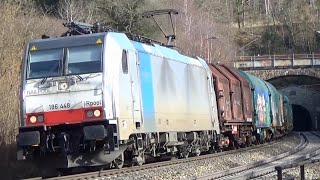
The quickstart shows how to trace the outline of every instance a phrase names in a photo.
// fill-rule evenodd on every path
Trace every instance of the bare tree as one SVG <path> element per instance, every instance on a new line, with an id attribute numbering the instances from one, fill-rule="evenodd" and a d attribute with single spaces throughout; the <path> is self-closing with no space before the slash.
<path id="1" fill-rule="evenodd" d="M 270 0 L 265 0 L 265 11 L 266 15 L 269 15 L 270 13 Z"/>
<path id="2" fill-rule="evenodd" d="M 59 16 L 63 19 L 67 21 L 73 21 L 81 19 L 83 12 L 83 10 L 82 1 L 72 0 L 59 0 L 58 6 L 58 10 Z"/>
<path id="3" fill-rule="evenodd" d="M 61 18 L 67 21 L 81 21 L 88 22 L 92 23 L 97 9 L 96 5 L 97 3 L 98 2 L 94 1 L 74 0 L 59 0 L 58 4 L 57 5 L 57 12 L 60 18 Z"/>

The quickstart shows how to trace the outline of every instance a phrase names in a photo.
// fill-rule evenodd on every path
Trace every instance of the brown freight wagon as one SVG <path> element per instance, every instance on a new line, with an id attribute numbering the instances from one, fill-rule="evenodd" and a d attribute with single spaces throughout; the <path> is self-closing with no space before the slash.
<path id="1" fill-rule="evenodd" d="M 234 122 L 232 123 L 239 122 L 245 122 L 244 115 L 243 117 L 242 103 L 241 90 L 240 81 L 227 70 L 223 67 L 219 65 L 213 65 L 217 70 L 229 80 L 230 98 L 231 102 L 232 120 L 229 122 Z"/>
<path id="2" fill-rule="evenodd" d="M 252 124 L 253 110 L 253 104 L 252 93 L 251 89 L 250 84 L 245 77 L 242 76 L 236 68 L 224 65 L 221 65 L 226 69 L 234 76 L 240 81 L 241 90 L 242 104 L 243 113 L 244 119 L 246 122 L 251 122 Z"/>
<path id="3" fill-rule="evenodd" d="M 249 113 L 243 113 L 243 102 L 241 80 L 245 81 L 247 86 L 246 86 L 244 94 L 249 97 L 245 102 L 252 103 L 251 90 L 249 86 L 249 82 L 243 79 L 239 80 L 239 78 L 231 73 L 225 68 L 219 65 L 210 64 L 209 67 L 212 72 L 214 79 L 214 85 L 215 85 L 218 107 L 221 130 L 222 133 L 230 139 L 229 147 L 235 147 L 241 145 L 246 145 L 250 144 L 252 135 L 252 120 L 253 119 L 249 120 L 252 115 L 252 105 L 248 105 L 248 109 Z M 247 118 L 250 122 L 248 123 Z"/>
<path id="4" fill-rule="evenodd" d="M 213 78 L 213 82 L 216 92 L 218 108 L 218 116 L 221 123 L 227 122 L 232 120 L 232 116 L 230 96 L 229 84 L 229 80 L 223 75 L 211 64 L 208 65 L 212 73 Z"/>

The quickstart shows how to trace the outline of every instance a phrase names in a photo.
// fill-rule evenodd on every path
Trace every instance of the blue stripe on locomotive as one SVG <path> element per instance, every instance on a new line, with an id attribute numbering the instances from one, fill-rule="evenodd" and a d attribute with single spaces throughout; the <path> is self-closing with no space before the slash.
<path id="1" fill-rule="evenodd" d="M 200 62 L 196 61 L 194 62 L 190 60 L 190 58 L 180 54 L 178 51 L 155 44 L 153 45 L 149 45 L 134 41 L 127 42 L 122 37 L 120 41 L 118 36 L 117 38 L 113 38 L 120 43 L 122 48 L 131 48 L 131 44 L 138 53 L 139 70 L 140 78 L 141 89 L 142 111 L 144 127 L 146 132 L 153 132 L 157 131 L 157 127 L 155 117 L 155 109 L 154 86 L 155 80 L 153 77 L 153 72 L 152 67 L 154 66 L 153 61 L 153 57 L 161 57 L 168 60 L 169 59 L 189 64 L 198 64 L 198 66 L 201 66 Z M 117 33 L 113 33 L 113 37 L 121 35 L 114 35 Z"/>
<path id="2" fill-rule="evenodd" d="M 143 114 L 143 119 L 144 127 L 146 132 L 155 132 L 156 130 L 155 114 L 154 93 L 153 85 L 152 64 L 152 55 L 145 50 L 141 43 L 136 42 L 132 42 L 134 47 L 135 47 L 138 52 L 139 66 L 140 81 L 141 87 L 142 110 Z"/>
<path id="3" fill-rule="evenodd" d="M 140 74 L 141 89 L 142 93 L 141 92 L 142 100 L 143 115 L 145 131 L 154 132 L 156 131 L 155 115 L 154 98 L 153 83 L 152 74 L 151 59 L 150 55 L 143 53 L 139 52 L 139 56 L 140 64 L 139 68 Z"/>

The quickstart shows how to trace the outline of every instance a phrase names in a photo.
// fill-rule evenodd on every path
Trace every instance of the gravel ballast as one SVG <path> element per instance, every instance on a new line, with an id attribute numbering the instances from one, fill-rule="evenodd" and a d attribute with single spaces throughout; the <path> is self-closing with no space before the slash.
<path id="1" fill-rule="evenodd" d="M 179 164 L 152 169 L 129 173 L 110 177 L 101 177 L 100 179 L 106 179 L 127 180 L 132 179 L 136 180 L 145 179 L 160 179 L 164 180 L 166 179 L 170 180 L 175 179 L 193 179 L 207 174 L 229 169 L 235 167 L 253 163 L 257 161 L 266 159 L 283 153 L 289 151 L 295 147 L 300 143 L 300 137 L 297 135 L 293 135 L 284 138 L 275 143 L 271 145 L 260 148 L 250 150 L 243 152 L 239 152 L 232 154 L 225 155 L 208 159 L 191 162 L 187 163 Z"/>

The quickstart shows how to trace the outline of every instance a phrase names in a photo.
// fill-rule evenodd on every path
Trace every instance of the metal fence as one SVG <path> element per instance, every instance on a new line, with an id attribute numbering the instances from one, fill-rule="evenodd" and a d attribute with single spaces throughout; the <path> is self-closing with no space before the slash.
<path id="1" fill-rule="evenodd" d="M 300 168 L 300 176 L 301 180 L 305 180 L 305 165 L 313 163 L 318 163 L 320 162 L 320 158 L 316 158 L 318 159 L 313 159 L 299 162 L 287 164 L 279 166 L 276 166 L 275 169 L 277 172 L 277 176 L 278 180 L 282 180 L 283 178 L 283 177 L 282 173 L 284 169 L 287 169 L 297 167 L 299 166 Z"/>
<path id="2" fill-rule="evenodd" d="M 234 67 L 241 69 L 265 69 L 286 68 L 294 68 L 307 67 L 320 66 L 320 54 L 290 54 L 288 55 L 274 55 L 252 56 L 238 56 L 234 62 Z"/>

